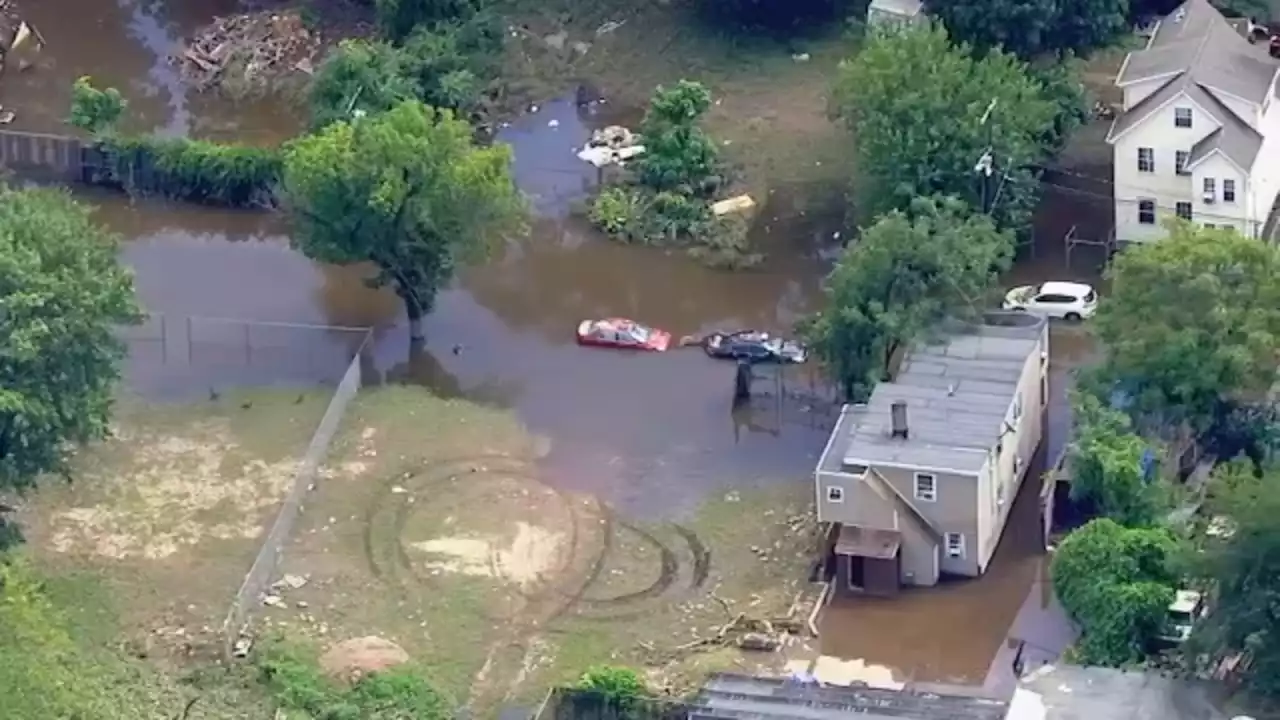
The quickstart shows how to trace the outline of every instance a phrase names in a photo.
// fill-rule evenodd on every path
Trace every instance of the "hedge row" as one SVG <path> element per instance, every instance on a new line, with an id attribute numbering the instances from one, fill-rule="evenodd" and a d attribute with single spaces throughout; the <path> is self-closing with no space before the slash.
<path id="1" fill-rule="evenodd" d="M 95 143 L 99 158 L 90 161 L 87 180 L 92 183 L 120 187 L 131 194 L 158 196 L 191 202 L 230 207 L 269 207 L 275 205 L 276 192 L 283 171 L 283 157 L 279 150 L 180 138 L 138 137 L 106 137 Z"/>

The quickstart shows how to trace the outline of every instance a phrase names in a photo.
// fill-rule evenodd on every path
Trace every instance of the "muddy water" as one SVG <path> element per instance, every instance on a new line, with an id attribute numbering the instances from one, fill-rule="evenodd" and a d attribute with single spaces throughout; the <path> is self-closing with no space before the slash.
<path id="1" fill-rule="evenodd" d="M 455 287 L 441 294 L 427 325 L 427 347 L 410 348 L 401 309 L 391 294 L 364 287 L 364 269 L 318 266 L 288 249 L 287 230 L 276 218 L 125 201 L 115 196 L 85 194 L 98 206 L 101 219 L 128 239 L 124 256 L 136 270 L 140 294 L 148 309 L 173 319 L 166 328 L 143 328 L 147 378 L 176 366 L 174 381 L 209 355 L 207 384 L 264 381 L 286 364 L 302 377 L 329 376 L 351 344 L 349 335 L 282 328 L 245 329 L 230 323 L 175 328 L 189 314 L 258 321 L 378 327 L 373 374 L 383 381 L 417 383 L 514 408 L 549 444 L 547 477 L 562 486 L 599 493 L 633 514 L 667 514 L 689 508 L 714 488 L 806 477 L 826 439 L 830 408 L 810 397 L 818 390 L 802 372 L 787 373 L 749 407 L 734 412 L 729 401 L 732 368 L 689 350 L 641 356 L 582 349 L 573 344 L 573 327 L 586 316 L 627 315 L 683 335 L 718 328 L 755 327 L 786 331 L 801 314 L 813 309 L 830 239 L 843 220 L 840 202 L 814 204 L 811 190 L 778 189 L 767 199 L 755 239 L 771 258 L 759 272 L 717 274 L 676 255 L 615 245 L 594 238 L 570 212 L 595 181 L 595 172 L 572 156 L 591 125 L 608 119 L 609 107 L 585 117 L 570 103 L 553 101 L 501 132 L 515 148 L 515 172 L 540 216 L 530 237 L 514 241 L 490 264 L 466 272 Z M 131 2 L 28 1 L 27 14 L 50 43 L 35 69 L 0 82 L 0 102 L 17 110 L 20 128 L 59 132 L 71 80 L 87 73 L 126 92 L 138 128 L 240 137 L 266 142 L 289 136 L 297 125 L 292 111 L 230 104 L 186 92 L 165 59 L 183 34 L 231 2 L 171 2 L 170 8 Z M 1034 499 L 1022 495 L 987 578 L 905 595 L 893 603 L 845 603 L 826 614 L 823 652 L 888 666 L 894 674 L 919 680 L 1008 683 L 1008 634 L 1050 650 L 1062 643 L 1061 619 L 1037 588 L 1044 575 Z M 1080 334 L 1054 332 L 1052 402 L 1044 457 L 1054 457 L 1065 443 L 1069 420 L 1062 401 L 1071 364 L 1086 361 L 1092 350 Z M 1019 266 L 1010 283 L 1088 275 L 1089 267 L 1064 268 L 1060 240 L 1075 211 L 1049 209 L 1036 223 L 1041 242 L 1034 259 Z"/>

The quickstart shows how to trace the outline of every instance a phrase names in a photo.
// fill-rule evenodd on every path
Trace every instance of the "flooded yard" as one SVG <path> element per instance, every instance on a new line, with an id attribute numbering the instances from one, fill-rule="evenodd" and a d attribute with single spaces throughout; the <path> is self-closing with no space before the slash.
<path id="1" fill-rule="evenodd" d="M 104 223 L 125 237 L 124 258 L 135 270 L 143 305 L 166 318 L 167 329 L 143 328 L 134 344 L 137 382 L 231 346 L 242 350 L 244 372 L 191 379 L 189 390 L 198 394 L 230 382 L 271 383 L 284 364 L 301 380 L 331 379 L 350 351 L 351 337 L 340 332 L 317 341 L 315 331 L 228 323 L 198 341 L 184 318 L 198 316 L 244 321 L 377 328 L 369 370 L 373 382 L 423 385 L 442 398 L 464 398 L 510 411 L 536 439 L 537 477 L 551 492 L 603 501 L 631 523 L 693 518 L 706 500 L 736 490 L 805 487 L 837 410 L 822 382 L 803 369 L 785 371 L 770 395 L 735 413 L 730 400 L 734 367 L 689 350 L 633 355 L 577 347 L 573 328 L 586 317 L 626 316 L 683 335 L 719 329 L 758 328 L 789 334 L 796 320 L 816 308 L 833 238 L 844 222 L 843 191 L 789 176 L 769 186 L 753 237 L 769 260 L 754 272 L 729 273 L 704 269 L 681 254 L 614 244 L 598 238 L 570 211 L 595 184 L 595 171 L 573 155 L 591 129 L 609 117 L 585 113 L 571 102 L 551 99 L 501 130 L 498 140 L 513 145 L 516 177 L 539 213 L 531 232 L 442 293 L 426 323 L 426 345 L 410 346 L 401 305 L 392 294 L 365 286 L 366 268 L 317 265 L 289 248 L 288 229 L 278 217 L 127 200 L 115 195 L 84 192 Z M 1013 640 L 1051 652 L 1065 641 L 1061 618 L 1048 599 L 1034 490 L 1023 490 L 987 577 L 908 593 L 891 602 L 845 601 L 824 614 L 820 652 L 865 662 L 900 680 L 1008 685 Z M 28 75 L 7 75 L 0 85 L 0 103 L 19 112 L 15 128 L 62 133 L 70 83 L 84 73 L 127 92 L 138 128 L 274 142 L 295 133 L 296 112 L 260 104 L 236 105 L 186 91 L 166 60 L 180 38 L 213 14 L 234 9 L 234 2 L 94 3 L 87 14 L 72 0 L 39 0 L 25 9 L 49 40 L 48 57 Z M 1050 205 L 1037 216 L 1037 247 L 1006 281 L 1010 283 L 1095 277 L 1097 257 L 1064 262 L 1062 237 L 1081 212 L 1075 205 Z M 1072 369 L 1088 362 L 1094 350 L 1079 328 L 1054 331 L 1048 437 L 1028 478 L 1061 452 L 1070 431 L 1065 396 Z M 169 332 L 186 337 L 186 352 L 174 352 Z"/>

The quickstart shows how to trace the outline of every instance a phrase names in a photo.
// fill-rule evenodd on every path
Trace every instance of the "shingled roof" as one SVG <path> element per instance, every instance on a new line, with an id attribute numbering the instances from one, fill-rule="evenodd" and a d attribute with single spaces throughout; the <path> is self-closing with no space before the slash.
<path id="1" fill-rule="evenodd" d="M 1262 47 L 1249 43 L 1207 0 L 1188 0 L 1159 22 L 1147 48 L 1128 54 L 1115 83 L 1120 87 L 1151 81 L 1164 80 L 1159 89 L 1117 118 L 1107 137 L 1111 142 L 1178 95 L 1183 93 L 1223 126 L 1192 149 L 1191 164 L 1214 151 L 1220 151 L 1244 170 L 1251 168 L 1262 142 L 1262 136 L 1247 122 L 1230 109 L 1223 100 L 1229 96 L 1260 106 L 1272 92 L 1277 64 Z"/>

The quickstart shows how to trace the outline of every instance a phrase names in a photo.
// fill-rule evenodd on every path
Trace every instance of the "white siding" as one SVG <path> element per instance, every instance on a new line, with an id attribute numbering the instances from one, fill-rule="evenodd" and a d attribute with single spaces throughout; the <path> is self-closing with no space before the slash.
<path id="1" fill-rule="evenodd" d="M 1251 185 L 1249 189 L 1248 209 L 1250 228 L 1247 234 L 1257 237 L 1265 224 L 1280 189 L 1280 103 L 1271 102 L 1263 120 L 1263 128 L 1264 140 L 1251 171 Z"/>
<path id="2" fill-rule="evenodd" d="M 1193 221 L 1202 224 L 1212 224 L 1219 227 L 1228 226 L 1244 233 L 1249 226 L 1250 197 L 1246 183 L 1247 179 L 1232 162 L 1220 153 L 1216 153 L 1199 162 L 1193 169 Z M 1223 198 L 1224 180 L 1232 180 L 1235 184 L 1236 201 L 1228 204 Z M 1213 179 L 1214 193 L 1212 202 L 1207 202 L 1204 190 L 1204 180 Z"/>
<path id="3" fill-rule="evenodd" d="M 1197 188 L 1192 175 L 1176 175 L 1176 152 L 1188 152 L 1197 142 L 1219 128 L 1219 122 L 1185 96 L 1181 94 L 1114 141 L 1114 178 L 1116 238 L 1127 242 L 1139 242 L 1157 239 L 1165 234 L 1161 225 L 1165 219 L 1174 215 L 1177 202 L 1194 202 Z M 1139 202 L 1144 199 L 1154 200 L 1157 208 L 1156 224 L 1144 225 L 1139 222 Z M 1155 162 L 1154 172 L 1148 173 L 1138 171 L 1138 150 L 1142 147 L 1152 148 Z M 1175 125 L 1176 108 L 1190 108 L 1192 115 L 1192 128 L 1182 128 Z M 1246 189 L 1238 186 L 1238 194 Z"/>

